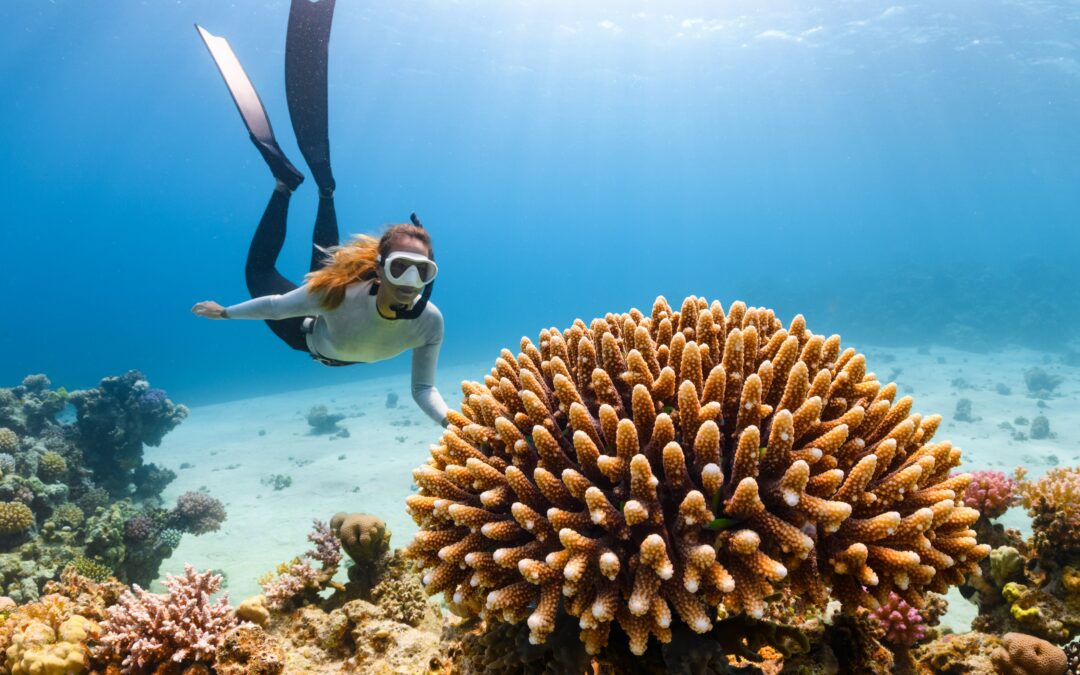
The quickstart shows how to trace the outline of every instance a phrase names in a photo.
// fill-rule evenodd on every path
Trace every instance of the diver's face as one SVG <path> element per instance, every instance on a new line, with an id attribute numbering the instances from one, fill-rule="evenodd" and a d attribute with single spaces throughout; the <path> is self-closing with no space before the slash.
<path id="1" fill-rule="evenodd" d="M 394 283 L 388 278 L 382 266 L 377 269 L 377 274 L 381 283 L 386 286 L 393 304 L 409 304 L 422 289 L 410 286 L 401 286 Z M 413 253 L 421 256 L 430 257 L 430 251 L 424 243 L 415 237 L 403 236 L 396 239 L 388 252 L 387 257 L 396 252 L 402 252 Z"/>

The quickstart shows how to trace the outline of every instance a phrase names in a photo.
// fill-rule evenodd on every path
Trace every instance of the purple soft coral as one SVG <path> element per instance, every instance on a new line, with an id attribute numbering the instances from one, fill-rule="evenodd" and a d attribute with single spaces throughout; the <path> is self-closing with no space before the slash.
<path id="1" fill-rule="evenodd" d="M 972 480 L 963 494 L 963 501 L 966 506 L 977 509 L 987 518 L 996 518 L 1004 514 L 1015 502 L 1014 488 L 1016 483 L 1004 473 L 1000 471 L 986 470 L 972 471 Z"/>
<path id="2" fill-rule="evenodd" d="M 165 390 L 158 388 L 151 388 L 144 391 L 137 396 L 137 403 L 142 412 L 150 413 L 155 412 L 162 408 L 166 405 L 167 396 Z"/>
<path id="3" fill-rule="evenodd" d="M 926 629 L 925 620 L 918 610 L 910 605 L 894 592 L 890 592 L 888 600 L 871 613 L 885 630 L 885 640 L 890 643 L 900 645 L 910 646 L 926 637 Z"/>
<path id="4" fill-rule="evenodd" d="M 221 524 L 226 518 L 225 507 L 221 501 L 203 492 L 191 491 L 179 496 L 173 515 L 184 530 L 194 534 L 202 534 L 218 530 Z"/>
<path id="5" fill-rule="evenodd" d="M 150 517 L 143 515 L 139 515 L 127 520 L 124 525 L 126 539 L 133 542 L 141 542 L 147 540 L 153 533 L 153 523 Z"/>
<path id="6" fill-rule="evenodd" d="M 323 570 L 336 570 L 341 560 L 340 542 L 326 524 L 315 518 L 312 531 L 308 534 L 307 539 L 315 545 L 315 549 L 307 551 L 306 556 L 321 563 Z"/>
<path id="7" fill-rule="evenodd" d="M 142 672 L 170 662 L 177 664 L 212 661 L 225 633 L 236 625 L 237 621 L 226 595 L 212 603 L 209 597 L 220 589 L 223 578 L 210 572 L 196 573 L 191 565 L 185 565 L 184 576 L 168 575 L 164 583 L 168 592 L 165 596 L 150 593 L 135 585 L 132 592 L 124 592 L 117 604 L 106 609 L 108 617 L 102 624 L 103 631 L 97 656 L 103 660 L 121 663 L 123 672 Z"/>

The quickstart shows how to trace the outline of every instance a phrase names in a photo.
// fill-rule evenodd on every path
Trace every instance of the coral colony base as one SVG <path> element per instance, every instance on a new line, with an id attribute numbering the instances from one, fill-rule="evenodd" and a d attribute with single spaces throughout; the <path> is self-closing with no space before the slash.
<path id="1" fill-rule="evenodd" d="M 266 675 L 281 673 L 1011 673 L 1061 675 L 1080 666 L 1080 492 L 1080 469 L 1057 468 L 1036 481 L 995 471 L 960 472 L 961 450 L 934 438 L 941 417 L 914 412 L 913 400 L 875 378 L 862 355 L 808 329 L 800 315 L 785 328 L 771 311 L 735 303 L 727 308 L 691 296 L 675 311 L 660 297 L 648 316 L 636 310 L 541 332 L 538 343 L 523 338 L 518 354 L 504 350 L 482 382 L 463 382 L 464 402 L 414 478 L 419 490 L 405 501 L 420 530 L 406 550 L 394 550 L 386 523 L 366 513 L 341 513 L 313 523 L 307 551 L 272 568 L 259 580 L 264 592 L 232 606 L 218 575 L 190 567 L 166 580 L 163 595 L 144 590 L 183 534 L 214 531 L 225 517 L 223 504 L 203 492 L 187 492 L 167 509 L 159 495 L 173 473 L 142 461 L 143 446 L 155 444 L 188 414 L 134 371 L 83 393 L 53 390 L 42 375 L 0 392 L 0 659 L 0 671 L 15 675 L 96 673 Z M 938 625 L 950 586 L 979 606 L 973 632 L 953 634 Z M 1017 504 L 1033 518 L 1029 539 L 993 521 Z M 73 421 L 56 421 L 68 402 L 75 406 Z"/>

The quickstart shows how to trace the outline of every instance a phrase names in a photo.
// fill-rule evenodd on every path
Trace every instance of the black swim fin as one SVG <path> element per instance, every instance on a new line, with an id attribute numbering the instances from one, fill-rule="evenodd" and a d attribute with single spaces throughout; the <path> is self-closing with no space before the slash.
<path id="1" fill-rule="evenodd" d="M 327 91 L 328 47 L 335 0 L 292 0 L 287 32 L 285 77 L 288 107 L 297 142 L 323 196 L 332 194 L 335 184 L 330 165 L 328 130 L 328 95 Z"/>
<path id="2" fill-rule="evenodd" d="M 219 70 L 249 132 L 251 138 L 276 178 L 283 182 L 290 190 L 294 190 L 305 178 L 288 160 L 275 139 L 270 122 L 258 94 L 226 39 L 212 34 L 196 24 L 196 28 L 207 47 Z"/>

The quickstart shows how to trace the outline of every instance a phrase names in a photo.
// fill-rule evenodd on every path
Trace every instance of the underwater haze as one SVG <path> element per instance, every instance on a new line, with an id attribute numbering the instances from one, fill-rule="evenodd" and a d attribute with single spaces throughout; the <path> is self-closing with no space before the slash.
<path id="1" fill-rule="evenodd" d="M 433 234 L 441 273 L 433 299 L 447 320 L 442 364 L 488 360 L 526 334 L 634 306 L 646 310 L 659 293 L 676 302 L 687 293 L 774 308 L 782 318 L 802 311 L 816 331 L 918 346 L 943 342 L 985 350 L 1019 343 L 1061 352 L 1076 335 L 1079 286 L 1070 271 L 1080 250 L 1080 7 L 1075 2 L 809 3 L 779 2 L 341 2 L 334 20 L 329 71 L 330 134 L 342 234 L 375 231 L 416 211 Z M 6 292 L 0 381 L 16 383 L 28 372 L 42 372 L 69 389 L 92 386 L 102 377 L 136 366 L 177 400 L 198 404 L 408 371 L 406 358 L 356 369 L 328 369 L 291 352 L 258 322 L 213 323 L 192 317 L 191 305 L 210 298 L 229 305 L 247 298 L 242 268 L 248 244 L 273 184 L 192 24 L 227 37 L 258 89 L 287 155 L 299 162 L 284 99 L 283 62 L 288 2 L 5 1 L 0 25 L 4 95 L 0 101 L 5 205 L 2 256 Z M 309 178 L 293 200 L 281 271 L 297 282 L 305 271 L 316 192 Z"/>

